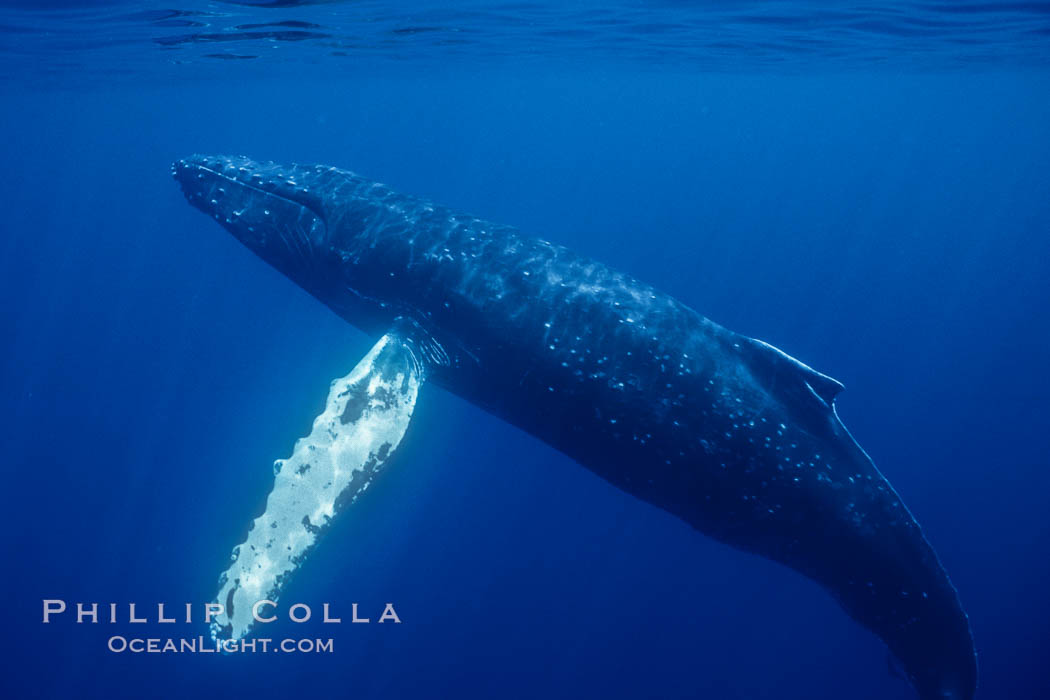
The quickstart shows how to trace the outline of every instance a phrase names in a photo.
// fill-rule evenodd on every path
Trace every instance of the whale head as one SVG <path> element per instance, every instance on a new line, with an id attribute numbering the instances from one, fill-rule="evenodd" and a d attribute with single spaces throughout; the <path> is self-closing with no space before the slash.
<path id="1" fill-rule="evenodd" d="M 364 330 L 379 330 L 393 319 L 396 303 L 388 300 L 389 290 L 375 288 L 375 280 L 391 274 L 373 259 L 362 265 L 362 252 L 374 247 L 368 237 L 367 223 L 377 217 L 376 190 L 383 188 L 348 171 L 321 165 L 291 165 L 256 161 L 240 156 L 192 156 L 174 162 L 171 171 L 190 204 L 212 217 L 252 251 L 353 324 Z"/>
<path id="2" fill-rule="evenodd" d="M 301 284 L 323 262 L 322 258 L 329 245 L 321 173 L 304 166 L 284 166 L 273 163 L 259 163 L 243 157 L 213 156 L 195 156 L 174 162 L 172 172 L 190 203 L 214 218 L 255 253 Z"/>

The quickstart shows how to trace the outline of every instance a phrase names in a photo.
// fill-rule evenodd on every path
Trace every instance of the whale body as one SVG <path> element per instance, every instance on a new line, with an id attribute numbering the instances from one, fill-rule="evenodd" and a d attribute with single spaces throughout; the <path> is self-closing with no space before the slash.
<path id="1" fill-rule="evenodd" d="M 678 517 L 710 537 L 791 567 L 825 587 L 851 617 L 886 642 L 923 700 L 973 699 L 977 675 L 973 636 L 954 587 L 910 511 L 837 417 L 833 402 L 842 385 L 770 345 L 723 328 L 682 303 L 633 278 L 565 248 L 411 196 L 337 168 L 256 162 L 243 157 L 196 156 L 175 162 L 173 173 L 191 203 L 223 224 L 239 240 L 350 323 L 379 337 L 396 324 L 410 324 L 429 380 L 537 437 L 623 490 Z"/>

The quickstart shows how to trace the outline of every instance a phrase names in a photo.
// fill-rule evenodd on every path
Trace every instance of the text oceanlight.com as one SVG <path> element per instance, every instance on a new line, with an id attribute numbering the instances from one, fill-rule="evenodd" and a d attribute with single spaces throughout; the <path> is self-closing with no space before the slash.
<path id="1" fill-rule="evenodd" d="M 117 635 L 109 638 L 107 645 L 108 651 L 116 653 L 263 653 L 272 652 L 295 653 L 332 653 L 334 649 L 333 639 L 283 639 L 278 641 L 268 638 L 213 640 L 200 636 L 196 638 L 127 638 Z"/>

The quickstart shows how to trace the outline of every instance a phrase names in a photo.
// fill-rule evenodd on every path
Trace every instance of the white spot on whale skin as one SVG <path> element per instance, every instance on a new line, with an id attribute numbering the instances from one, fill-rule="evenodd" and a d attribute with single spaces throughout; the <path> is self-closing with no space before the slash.
<path id="1" fill-rule="evenodd" d="M 289 575 L 297 569 L 315 544 L 320 533 L 345 505 L 354 502 L 396 449 L 408 425 L 424 375 L 410 347 L 395 335 L 385 335 L 350 373 L 332 383 L 324 411 L 315 419 L 311 433 L 297 442 L 290 458 L 273 462 L 274 484 L 263 514 L 254 521 L 246 541 L 234 548 L 229 568 L 222 574 L 216 601 L 226 607 L 224 612 L 213 620 L 211 631 L 213 639 L 240 639 L 249 634 L 255 623 L 251 607 L 259 600 L 277 600 Z"/>

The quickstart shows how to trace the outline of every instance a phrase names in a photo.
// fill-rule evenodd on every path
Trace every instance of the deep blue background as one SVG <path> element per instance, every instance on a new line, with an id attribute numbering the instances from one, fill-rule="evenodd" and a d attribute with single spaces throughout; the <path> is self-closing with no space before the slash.
<path id="1" fill-rule="evenodd" d="M 845 383 L 839 414 L 915 512 L 959 589 L 979 645 L 982 698 L 1038 697 L 1047 693 L 1048 467 L 1050 184 L 1050 77 L 1039 71 L 906 72 L 874 69 L 767 76 L 565 66 L 397 70 L 324 81 L 251 80 L 48 90 L 5 89 L 0 117 L 0 328 L 0 442 L 4 450 L 4 683 L 19 697 L 173 697 L 230 689 L 242 697 L 508 697 L 913 698 L 907 683 L 888 675 L 883 645 L 848 619 L 821 589 L 787 569 L 715 544 L 673 518 L 618 491 L 538 442 L 436 389 L 426 389 L 402 451 L 372 492 L 341 519 L 283 596 L 286 602 L 331 603 L 346 620 L 353 600 L 375 613 L 394 601 L 403 625 L 270 625 L 267 636 L 334 636 L 334 656 L 135 656 L 104 651 L 110 633 L 189 637 L 204 626 L 40 624 L 41 599 L 155 604 L 209 601 L 229 553 L 269 491 L 272 460 L 286 456 L 322 406 L 330 379 L 347 372 L 375 341 L 344 323 L 186 204 L 167 171 L 171 160 L 197 151 L 333 164 L 567 245 L 650 281 L 731 329 L 767 340 Z"/>

